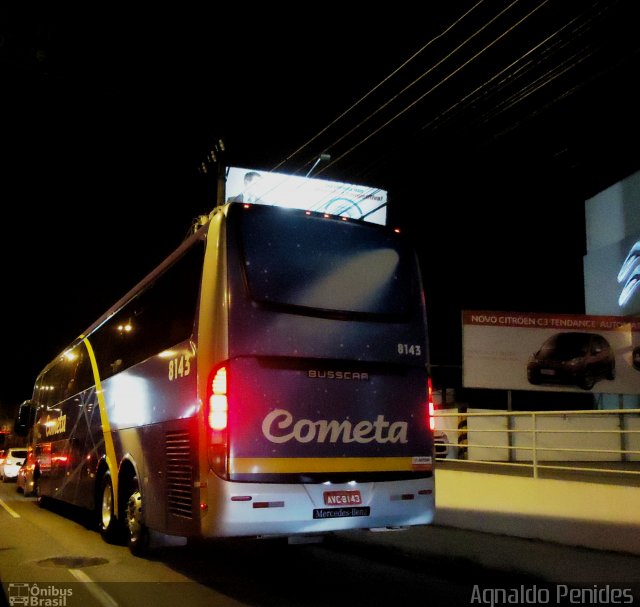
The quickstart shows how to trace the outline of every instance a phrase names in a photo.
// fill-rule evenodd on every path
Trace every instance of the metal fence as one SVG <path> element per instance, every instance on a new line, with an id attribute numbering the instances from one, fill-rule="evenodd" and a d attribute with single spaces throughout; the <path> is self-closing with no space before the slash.
<path id="1" fill-rule="evenodd" d="M 600 475 L 626 475 L 640 479 L 640 409 L 517 412 L 486 410 L 447 409 L 437 411 L 435 415 L 436 428 L 446 434 L 445 443 L 449 449 L 445 455 L 435 458 L 439 461 L 456 462 L 467 464 L 488 464 L 515 469 L 529 469 L 535 479 L 545 470 L 596 473 Z"/>

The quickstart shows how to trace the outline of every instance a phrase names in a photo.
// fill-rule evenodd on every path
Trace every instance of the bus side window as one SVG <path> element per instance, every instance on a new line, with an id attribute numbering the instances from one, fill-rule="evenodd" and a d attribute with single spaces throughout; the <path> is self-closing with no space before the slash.
<path id="1" fill-rule="evenodd" d="M 90 336 L 95 351 L 101 378 L 105 379 L 151 357 L 172 346 L 189 338 L 193 332 L 204 250 L 204 243 L 198 243 L 181 258 L 128 303 L 115 315 Z"/>
<path id="2" fill-rule="evenodd" d="M 149 289 L 142 294 L 134 308 L 132 316 L 143 337 L 138 344 L 139 351 L 137 363 L 191 337 L 194 326 L 204 252 L 204 243 L 198 243 L 160 277 L 154 283 Z"/>
<path id="3" fill-rule="evenodd" d="M 41 388 L 42 393 L 40 400 L 46 407 L 52 407 L 61 400 L 61 397 L 66 387 L 66 383 L 65 379 L 60 372 L 59 365 L 57 364 L 48 370 L 44 376 Z"/>
<path id="4" fill-rule="evenodd" d="M 120 357 L 120 352 L 128 350 L 117 342 L 123 340 L 128 335 L 127 328 L 127 322 L 122 320 L 122 311 L 121 311 L 113 317 L 96 331 L 89 336 L 89 340 L 92 346 L 98 366 L 99 375 L 103 380 L 122 370 L 123 361 Z"/>
<path id="5" fill-rule="evenodd" d="M 81 392 L 94 385 L 94 378 L 88 353 L 85 348 L 78 348 L 80 351 L 80 359 L 76 370 L 75 385 L 77 393 Z"/>
<path id="6" fill-rule="evenodd" d="M 59 400 L 64 400 L 73 396 L 93 385 L 93 381 L 88 354 L 83 345 L 78 345 L 65 353 L 56 366 L 57 370 L 57 376 L 63 388 L 59 396 Z"/>

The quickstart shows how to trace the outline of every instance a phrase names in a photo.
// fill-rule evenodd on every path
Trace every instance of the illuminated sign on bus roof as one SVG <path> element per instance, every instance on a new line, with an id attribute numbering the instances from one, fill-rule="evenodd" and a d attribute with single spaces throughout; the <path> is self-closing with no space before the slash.
<path id="1" fill-rule="evenodd" d="M 383 225 L 386 223 L 387 191 L 377 188 L 273 172 L 234 167 L 229 167 L 226 183 L 226 202 L 244 202 L 307 210 L 358 219 Z"/>

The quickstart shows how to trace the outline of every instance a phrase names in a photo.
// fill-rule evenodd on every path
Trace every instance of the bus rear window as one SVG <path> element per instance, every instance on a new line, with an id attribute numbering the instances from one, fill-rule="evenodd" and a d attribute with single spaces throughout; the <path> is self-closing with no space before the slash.
<path id="1" fill-rule="evenodd" d="M 241 214 L 240 238 L 244 253 L 244 263 L 247 282 L 252 298 L 258 302 L 275 305 L 292 306 L 330 312 L 400 316 L 404 316 L 411 311 L 417 290 L 417 271 L 414 255 L 401 238 L 393 232 L 376 226 L 269 207 L 251 206 Z"/>

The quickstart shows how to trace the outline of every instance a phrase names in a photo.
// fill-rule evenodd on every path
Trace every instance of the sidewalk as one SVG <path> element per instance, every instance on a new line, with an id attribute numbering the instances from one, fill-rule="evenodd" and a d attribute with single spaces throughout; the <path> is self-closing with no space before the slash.
<path id="1" fill-rule="evenodd" d="M 523 477 L 497 473 L 473 472 L 442 467 L 436 474 L 436 525 L 457 529 L 465 529 L 527 540 L 535 539 L 568 547 L 581 547 L 598 551 L 636 555 L 640 559 L 640 487 L 571 480 Z"/>
<path id="2" fill-rule="evenodd" d="M 489 569 L 536 579 L 552 584 L 582 585 L 587 584 L 625 584 L 640 588 L 640 556 L 579 547 L 574 547 L 547 541 L 514 537 L 484 532 L 433 525 L 386 533 L 363 532 L 359 534 L 349 533 L 339 534 L 341 541 L 366 543 L 372 546 L 383 546 L 388 550 L 395 550 L 416 559 L 424 558 L 449 560 L 452 565 L 465 569 L 465 563 L 473 563 Z"/>

